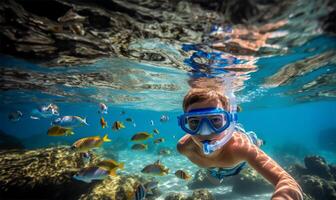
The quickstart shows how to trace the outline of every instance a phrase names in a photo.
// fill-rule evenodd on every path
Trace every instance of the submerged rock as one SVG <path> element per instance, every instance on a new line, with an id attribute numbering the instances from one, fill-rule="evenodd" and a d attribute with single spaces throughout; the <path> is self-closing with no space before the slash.
<path id="1" fill-rule="evenodd" d="M 165 200 L 187 200 L 187 198 L 184 194 L 180 193 L 172 193 L 168 194 L 165 198 Z"/>
<path id="2" fill-rule="evenodd" d="M 335 169 L 333 165 L 329 165 L 323 157 L 319 156 L 306 156 L 304 159 L 305 166 L 297 165 L 299 164 L 294 165 L 289 168 L 289 173 L 293 175 L 302 188 L 306 195 L 306 199 L 313 200 L 325 199 L 327 200 L 336 199 L 336 184 L 334 175 Z"/>
<path id="3" fill-rule="evenodd" d="M 187 199 L 189 200 L 214 200 L 214 198 L 212 194 L 206 189 L 201 189 L 199 190 L 195 190 L 190 198 Z"/>
<path id="4" fill-rule="evenodd" d="M 306 167 L 310 174 L 315 175 L 324 179 L 328 180 L 332 180 L 333 178 L 332 173 L 331 175 L 330 169 L 326 161 L 323 157 L 319 156 L 308 156 L 304 158 L 304 162 Z"/>

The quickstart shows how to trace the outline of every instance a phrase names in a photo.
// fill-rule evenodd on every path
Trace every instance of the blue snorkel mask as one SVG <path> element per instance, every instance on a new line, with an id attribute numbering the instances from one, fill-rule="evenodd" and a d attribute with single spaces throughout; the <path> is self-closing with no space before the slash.
<path id="1" fill-rule="evenodd" d="M 189 134 L 194 135 L 198 134 L 201 135 L 209 135 L 214 132 L 214 133 L 219 134 L 228 128 L 232 122 L 236 117 L 223 109 L 217 108 L 204 108 L 202 109 L 195 109 L 183 114 L 178 117 L 178 124 L 183 130 Z"/>
<path id="2" fill-rule="evenodd" d="M 217 108 L 213 108 L 195 109 L 183 114 L 178 117 L 178 123 L 181 128 L 187 133 L 191 135 L 209 135 L 213 133 L 218 134 L 226 134 L 222 138 L 214 143 L 210 143 L 212 142 L 207 140 L 206 141 L 202 141 L 204 154 L 208 155 L 219 149 L 231 139 L 237 122 L 236 106 L 235 102 L 230 107 L 231 113 L 223 109 Z"/>

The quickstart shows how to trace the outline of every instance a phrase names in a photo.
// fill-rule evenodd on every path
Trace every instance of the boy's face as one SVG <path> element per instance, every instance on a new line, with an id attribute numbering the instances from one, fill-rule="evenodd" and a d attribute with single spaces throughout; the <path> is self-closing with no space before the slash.
<path id="1" fill-rule="evenodd" d="M 219 100 L 215 100 L 213 99 L 211 100 L 206 100 L 201 102 L 197 102 L 192 104 L 188 107 L 186 111 L 189 112 L 190 110 L 206 108 L 219 108 L 227 110 L 227 108 L 224 108 L 222 104 Z M 202 141 L 207 140 L 212 141 L 209 143 L 213 143 L 218 140 L 222 139 L 225 135 L 226 134 L 217 134 L 214 132 L 209 135 L 203 135 L 195 134 L 197 135 L 192 135 L 193 140 L 201 147 L 202 147 Z"/>

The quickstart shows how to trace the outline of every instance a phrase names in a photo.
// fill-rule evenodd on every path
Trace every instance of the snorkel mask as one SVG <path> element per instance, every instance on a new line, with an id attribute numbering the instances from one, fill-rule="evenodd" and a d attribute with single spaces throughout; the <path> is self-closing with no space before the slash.
<path id="1" fill-rule="evenodd" d="M 211 144 L 209 140 L 202 141 L 203 145 L 203 152 L 207 155 L 212 153 L 223 146 L 225 144 L 232 138 L 233 134 L 236 124 L 237 120 L 237 116 L 236 112 L 237 108 L 235 101 L 231 101 L 230 112 L 220 108 L 213 108 L 195 109 L 190 111 L 183 114 L 178 117 L 178 123 L 181 128 L 187 133 L 191 135 L 209 135 L 213 133 L 218 134 L 225 134 L 224 137 L 214 143 Z"/>

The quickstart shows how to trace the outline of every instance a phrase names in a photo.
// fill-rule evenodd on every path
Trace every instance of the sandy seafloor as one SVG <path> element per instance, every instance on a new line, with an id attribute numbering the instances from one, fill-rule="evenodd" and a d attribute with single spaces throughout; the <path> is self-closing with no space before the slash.
<path id="1" fill-rule="evenodd" d="M 124 150 L 119 152 L 119 162 L 124 162 L 125 166 L 124 170 L 119 170 L 118 174 L 126 174 L 133 175 L 135 174 L 143 176 L 152 176 L 141 173 L 141 171 L 146 165 L 156 162 L 160 157 L 160 162 L 165 166 L 169 168 L 169 174 L 164 176 L 154 176 L 159 183 L 158 188 L 162 191 L 162 195 L 156 199 L 158 200 L 163 200 L 168 194 L 176 192 L 182 193 L 187 196 L 192 194 L 193 190 L 188 189 L 187 181 L 178 178 L 174 175 L 175 171 L 181 169 L 186 171 L 193 175 L 196 173 L 199 168 L 182 155 L 174 154 L 167 156 L 161 156 L 159 157 L 155 154 L 150 153 L 145 151 L 136 151 Z M 225 199 L 240 200 L 248 200 L 252 199 L 265 200 L 269 200 L 272 194 L 268 193 L 257 195 L 243 196 L 232 194 L 230 186 L 221 186 L 217 187 L 213 187 L 207 188 L 216 199 L 220 199 L 225 197 Z"/>

